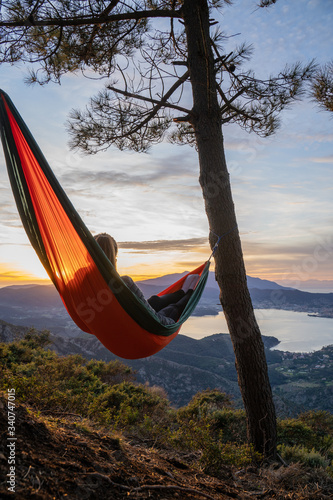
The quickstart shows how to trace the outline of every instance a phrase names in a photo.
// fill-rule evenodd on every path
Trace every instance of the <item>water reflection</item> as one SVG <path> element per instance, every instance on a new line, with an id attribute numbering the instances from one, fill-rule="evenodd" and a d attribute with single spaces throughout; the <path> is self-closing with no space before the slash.
<path id="1" fill-rule="evenodd" d="M 281 343 L 275 349 L 293 352 L 308 352 L 319 350 L 324 346 L 333 344 L 333 319 L 326 318 L 309 317 L 307 313 L 272 309 L 256 309 L 256 316 L 263 335 L 272 336 L 276 337 Z M 196 339 L 200 339 L 212 334 L 221 333 L 228 333 L 226 322 L 222 311 L 217 316 L 191 317 L 183 326 L 181 332 L 183 334 Z"/>

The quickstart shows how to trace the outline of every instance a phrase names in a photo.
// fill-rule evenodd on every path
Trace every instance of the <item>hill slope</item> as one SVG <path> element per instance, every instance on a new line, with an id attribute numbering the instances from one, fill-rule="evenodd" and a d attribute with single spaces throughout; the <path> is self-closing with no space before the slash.
<path id="1" fill-rule="evenodd" d="M 333 456 L 333 420 L 331 415 L 321 412 L 304 415 L 295 420 L 278 422 L 279 449 L 285 460 L 287 454 L 291 465 L 276 463 L 260 464 L 261 459 L 246 443 L 245 417 L 244 412 L 233 409 L 227 396 L 219 391 L 205 391 L 195 397 L 188 406 L 174 411 L 160 389 L 136 383 L 126 366 L 118 362 L 108 364 L 96 361 L 88 362 L 79 356 L 59 356 L 45 348 L 48 341 L 46 334 L 29 333 L 23 341 L 0 345 L 0 363 L 3 377 L 0 381 L 0 499 L 18 498 L 23 499 L 84 499 L 119 500 L 124 498 L 157 500 L 186 499 L 202 499 L 219 500 L 261 498 L 265 499 L 324 500 L 332 498 L 333 480 L 328 466 Z"/>
<path id="2" fill-rule="evenodd" d="M 199 470 L 186 464 L 181 454 L 176 455 L 167 451 L 158 452 L 148 449 L 139 443 L 133 444 L 124 439 L 86 421 L 82 422 L 79 416 L 63 413 L 58 416 L 56 412 L 47 416 L 38 416 L 36 411 L 20 403 L 15 409 L 17 442 L 15 457 L 15 497 L 22 499 L 34 498 L 39 500 L 55 498 L 115 500 L 127 498 L 156 499 L 209 499 L 251 498 L 249 495 L 239 493 L 232 479 L 232 469 L 226 469 L 225 474 L 228 479 L 222 480 L 206 475 Z M 2 440 L 0 447 L 0 467 L 1 477 L 5 478 L 8 472 L 6 441 Z M 7 421 L 6 400 L 4 394 L 0 394 L 0 434 L 6 435 L 5 421 Z M 0 485 L 1 500 L 13 498 L 13 494 L 9 492 L 7 484 L 3 481 Z M 256 492 L 257 488 L 254 480 L 252 487 Z"/>
<path id="3" fill-rule="evenodd" d="M 200 340 L 196 340 L 180 334 L 164 349 L 152 357 L 139 360 L 125 360 L 126 364 L 136 370 L 138 382 L 163 387 L 172 403 L 177 406 L 186 405 L 197 392 L 210 388 L 218 388 L 232 396 L 237 405 L 241 405 L 240 395 L 234 361 L 234 354 L 229 334 L 216 334 Z M 278 345 L 278 341 L 273 337 L 263 337 L 268 365 L 269 375 L 279 416 L 296 415 L 301 411 L 313 409 L 333 412 L 333 395 L 331 382 L 333 378 L 333 346 L 328 346 L 318 351 L 306 354 L 298 353 L 287 353 L 270 349 Z M 63 338 L 51 334 L 52 343 L 50 348 L 61 355 L 79 354 L 88 359 L 95 359 L 107 362 L 116 359 L 122 361 L 105 348 L 95 337 L 86 334 L 76 338 Z M 8 342 L 22 338 L 29 329 L 14 326 L 0 320 L 0 342 Z"/>
<path id="4" fill-rule="evenodd" d="M 241 470 L 226 466 L 220 471 L 224 478 L 220 479 L 203 473 L 199 468 L 188 464 L 186 454 L 176 454 L 166 450 L 157 451 L 146 447 L 141 443 L 132 443 L 109 432 L 85 422 L 81 422 L 77 416 L 63 415 L 38 416 L 36 411 L 21 404 L 16 407 L 17 437 L 15 479 L 15 497 L 23 500 L 31 498 L 43 500 L 68 498 L 72 500 L 92 499 L 109 500 L 137 499 L 162 500 L 180 499 L 195 500 L 209 499 L 218 500 L 265 498 L 304 500 L 309 499 L 328 500 L 333 490 L 333 482 L 329 483 L 327 478 L 319 471 L 294 465 L 287 467 L 261 468 L 253 467 Z M 8 473 L 7 453 L 3 440 L 0 446 L 0 477 L 5 478 Z M 0 432 L 2 436 L 7 432 L 4 423 L 7 417 L 5 396 L 0 393 Z M 2 500 L 13 499 L 13 494 L 8 489 L 9 484 L 0 482 L 0 493 Z"/>

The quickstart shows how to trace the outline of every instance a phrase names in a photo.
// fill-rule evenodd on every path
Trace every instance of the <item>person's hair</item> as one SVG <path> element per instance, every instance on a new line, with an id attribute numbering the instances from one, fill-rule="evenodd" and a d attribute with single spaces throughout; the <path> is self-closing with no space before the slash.
<path id="1" fill-rule="evenodd" d="M 102 249 L 114 267 L 116 267 L 116 258 L 118 251 L 118 246 L 116 242 L 113 237 L 106 233 L 101 233 L 94 236 L 94 238 Z"/>

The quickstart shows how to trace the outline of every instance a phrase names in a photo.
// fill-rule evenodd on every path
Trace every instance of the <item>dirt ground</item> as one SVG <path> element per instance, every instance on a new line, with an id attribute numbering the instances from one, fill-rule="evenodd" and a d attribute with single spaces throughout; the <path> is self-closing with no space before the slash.
<path id="1" fill-rule="evenodd" d="M 96 428 L 76 415 L 66 414 L 41 415 L 21 404 L 14 409 L 15 420 L 14 431 L 16 440 L 10 439 L 9 431 L 13 431 L 13 426 L 8 426 L 8 414 L 7 401 L 0 397 L 0 499 L 7 499 L 88 499 L 157 499 L 161 500 L 178 499 L 211 499 L 215 500 L 234 499 L 333 499 L 333 483 L 320 476 L 309 476 L 310 472 L 295 466 L 262 469 L 252 468 L 241 470 L 226 467 L 222 470 L 220 479 L 205 474 L 195 462 L 196 457 L 165 450 L 157 450 Z M 10 491 L 11 484 L 15 485 L 15 493 Z"/>

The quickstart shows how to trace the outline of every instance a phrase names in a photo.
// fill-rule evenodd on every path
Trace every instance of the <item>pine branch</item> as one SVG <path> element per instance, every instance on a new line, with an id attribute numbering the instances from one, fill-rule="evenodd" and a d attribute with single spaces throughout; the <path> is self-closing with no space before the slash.
<path id="1" fill-rule="evenodd" d="M 85 17 L 74 18 L 53 18 L 42 20 L 38 20 L 34 18 L 33 27 L 61 26 L 64 27 L 74 26 L 97 25 L 107 23 L 105 24 L 120 21 L 138 20 L 152 18 L 177 18 L 181 19 L 182 15 L 180 11 L 167 10 L 160 9 L 162 10 L 150 10 L 129 12 L 110 15 L 101 15 L 97 17 L 91 17 L 83 18 Z M 6 27 L 10 28 L 32 26 L 31 20 L 27 18 L 19 21 L 0 21 L 0 27 Z"/>
<path id="2" fill-rule="evenodd" d="M 156 108 L 157 112 L 161 107 L 165 107 L 173 109 L 189 114 L 192 112 L 186 108 L 167 102 L 167 101 L 171 96 L 177 89 L 187 79 L 186 74 L 188 77 L 188 72 L 186 72 L 169 90 L 160 100 L 155 99 L 140 95 L 140 94 L 133 93 L 113 87 L 114 86 L 107 86 L 108 89 L 114 92 L 125 96 L 126 97 L 133 98 L 154 104 L 156 104 L 155 110 Z"/>
<path id="3" fill-rule="evenodd" d="M 91 51 L 93 41 L 96 35 L 100 29 L 100 24 L 96 24 L 92 32 L 89 40 L 85 49 L 85 59 L 87 59 Z M 103 17 L 107 15 L 116 7 L 120 0 L 112 0 L 109 5 L 103 12 L 101 16 Z"/>
<path id="4" fill-rule="evenodd" d="M 222 107 L 221 112 L 223 112 L 229 110 L 233 110 L 234 114 L 222 120 L 224 124 L 225 123 L 229 122 L 232 118 L 234 118 L 238 115 L 242 115 L 243 117 L 247 119 L 256 121 L 260 122 L 260 119 L 247 114 L 245 111 L 238 108 L 231 104 L 235 99 L 245 92 L 245 88 L 241 89 L 232 99 L 228 100 L 228 99 L 224 93 L 219 85 L 217 85 L 217 88 L 218 92 L 226 104 Z"/>
<path id="5" fill-rule="evenodd" d="M 189 75 L 189 71 L 186 71 L 183 76 L 178 79 L 177 81 L 161 99 L 161 100 L 157 102 L 156 106 L 152 109 L 143 121 L 138 123 L 133 129 L 131 129 L 126 133 L 121 136 L 124 137 L 134 134 L 144 127 L 148 122 L 152 120 L 153 117 L 157 115 L 158 111 L 163 107 L 167 105 L 167 101 L 176 90 L 180 86 L 185 82 Z M 188 110 L 183 109 L 183 111 L 188 113 Z M 139 98 L 143 96 L 138 97 L 134 94 L 134 97 Z"/>

